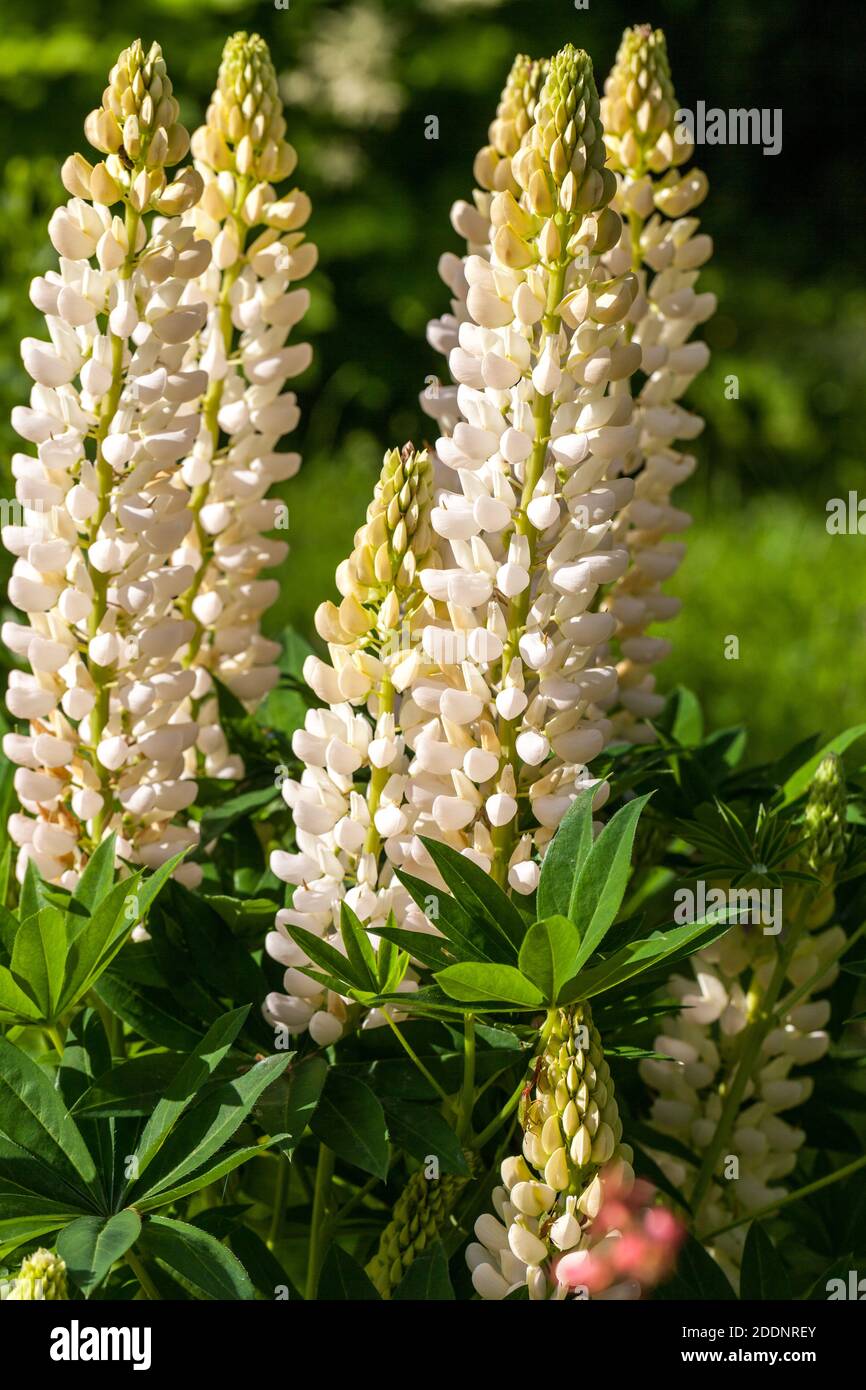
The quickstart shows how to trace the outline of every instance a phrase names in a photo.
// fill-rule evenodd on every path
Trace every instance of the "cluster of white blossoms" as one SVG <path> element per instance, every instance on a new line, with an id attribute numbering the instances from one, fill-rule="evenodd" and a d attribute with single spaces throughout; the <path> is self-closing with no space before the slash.
<path id="1" fill-rule="evenodd" d="M 844 790 L 835 759 L 830 758 L 818 769 L 806 815 L 806 828 L 811 841 L 807 866 L 821 875 L 825 886 L 807 916 L 808 931 L 799 937 L 787 965 L 784 984 L 792 1003 L 785 1009 L 784 996 L 775 1024 L 767 1033 L 734 1124 L 728 1151 L 720 1157 L 711 1186 L 695 1215 L 695 1233 L 701 1237 L 783 1198 L 786 1190 L 778 1184 L 794 1169 L 806 1133 L 781 1116 L 809 1100 L 813 1082 L 795 1071 L 820 1059 L 829 1047 L 830 1002 L 818 996 L 832 984 L 838 972 L 837 958 L 847 939 L 841 926 L 824 927 L 833 909 L 832 877 L 834 866 L 844 853 Z M 732 1068 L 737 1063 L 745 1031 L 752 1026 L 779 957 L 778 937 L 764 934 L 761 925 L 739 925 L 689 960 L 690 975 L 673 975 L 664 991 L 680 1002 L 682 1012 L 664 1021 L 654 1049 L 674 1060 L 643 1059 L 640 1074 L 655 1095 L 651 1113 L 653 1125 L 701 1156 L 717 1132 Z M 711 1252 L 736 1285 L 747 1229 L 746 1223 L 715 1238 Z M 689 1198 L 696 1178 L 696 1168 L 681 1159 L 659 1151 L 654 1156 L 670 1181 Z"/>
<path id="2" fill-rule="evenodd" d="M 694 330 L 716 311 L 715 295 L 697 290 L 699 269 L 712 254 L 712 242 L 691 213 L 707 194 L 707 177 L 698 169 L 680 172 L 693 147 L 680 141 L 675 119 L 676 105 L 663 32 L 640 25 L 626 30 L 600 105 L 610 164 L 618 176 L 614 204 L 624 220 L 621 240 L 605 259 L 612 274 L 633 269 L 641 286 L 628 315 L 630 339 L 641 347 L 644 381 L 635 399 L 635 420 L 640 440 L 625 462 L 624 471 L 635 479 L 634 497 L 618 519 L 614 535 L 627 549 L 631 562 L 603 606 L 617 617 L 618 706 L 612 717 L 617 733 L 633 741 L 649 741 L 655 736 L 645 720 L 659 714 L 665 698 L 657 692 L 651 667 L 670 652 L 670 642 L 645 631 L 652 623 L 674 617 L 681 601 L 663 592 L 663 582 L 677 570 L 685 552 L 683 541 L 671 539 L 691 525 L 688 513 L 671 505 L 671 490 L 690 476 L 696 465 L 695 457 L 676 448 L 675 440 L 693 441 L 703 429 L 703 418 L 681 406 L 680 398 L 710 358 L 705 342 L 689 340 Z"/>
<path id="3" fill-rule="evenodd" d="M 569 46 L 550 63 L 532 124 L 512 158 L 506 186 L 490 197 L 490 255 L 465 259 L 467 316 L 450 356 L 459 420 L 435 448 L 443 482 L 411 546 L 411 589 L 392 599 L 358 584 L 351 561 L 338 575 L 341 609 L 320 611 L 316 624 L 331 648 L 331 666 L 311 659 L 304 676 L 331 712 L 312 715 L 294 747 L 307 766 L 300 782 L 283 787 L 296 823 L 300 855 L 274 854 L 271 868 L 296 889 L 281 921 L 323 933 L 336 931 L 343 896 L 373 931 L 393 909 L 400 925 L 430 926 L 394 878 L 394 867 L 441 887 L 421 835 L 446 842 L 519 894 L 531 894 L 538 880 L 538 859 L 579 789 L 595 782 L 585 765 L 601 751 L 611 729 L 603 710 L 615 695 L 616 671 L 595 658 L 616 627 L 613 615 L 590 611 L 600 589 L 626 572 L 627 553 L 611 543 L 612 520 L 631 498 L 633 482 L 616 476 L 636 438 L 629 396 L 611 394 L 611 383 L 626 379 L 640 362 L 640 348 L 626 341 L 625 318 L 637 288 L 634 275 L 607 276 L 600 259 L 619 240 L 620 218 L 607 207 L 615 179 L 606 169 L 597 98 L 589 57 Z M 277 931 L 268 948 L 289 969 L 285 996 L 269 996 L 268 1015 L 299 1032 L 316 1016 L 315 1032 L 333 1033 L 325 1008 L 339 1021 L 346 1009 L 297 970 L 307 963 L 298 947 Z M 387 526 L 399 526 L 399 506 L 386 526 L 389 493 L 376 514 L 374 544 L 390 555 Z M 386 697 L 381 693 L 381 650 L 368 644 L 373 629 L 390 634 Z M 370 721 L 353 711 L 362 702 L 369 706 L 376 777 L 367 771 Z M 416 499 L 406 476 L 406 506 Z"/>
<path id="4" fill-rule="evenodd" d="M 456 391 L 457 423 L 435 446 L 444 477 L 431 518 L 441 544 L 441 567 L 420 573 L 421 585 L 447 616 L 425 639 L 434 664 L 413 687 L 418 729 L 404 716 L 407 737 L 415 748 L 423 737 L 427 778 L 410 789 L 428 815 L 432 833 L 467 852 L 502 885 L 526 895 L 537 886 L 539 857 L 578 790 L 594 781 L 586 765 L 602 750 L 611 730 L 605 711 L 616 695 L 616 671 L 600 654 L 616 628 L 613 615 L 595 611 L 600 590 L 625 574 L 629 555 L 612 537 L 616 519 L 633 495 L 634 483 L 620 473 L 638 438 L 629 395 L 613 389 L 640 365 L 641 349 L 627 340 L 626 318 L 638 286 L 632 273 L 609 275 L 601 260 L 620 238 L 620 217 L 607 206 L 616 188 L 606 160 L 590 58 L 568 46 L 552 60 L 535 108 L 535 119 L 507 166 L 518 196 L 507 186 L 491 195 L 489 255 L 471 254 L 463 260 L 467 312 L 448 360 Z M 415 838 L 406 844 L 401 865 L 424 878 L 431 867 Z"/>
<path id="5" fill-rule="evenodd" d="M 189 143 L 158 45 L 145 52 L 138 41 L 120 55 L 99 108 L 86 119 L 87 138 L 106 158 L 92 167 L 80 154 L 68 159 L 61 172 L 71 199 L 50 218 L 49 234 L 60 259 L 59 269 L 33 281 L 30 297 L 46 317 L 47 339 L 24 339 L 21 357 L 34 382 L 28 406 L 15 409 L 12 423 L 34 452 L 15 454 L 13 468 L 22 524 L 4 527 L 3 542 L 16 556 L 8 597 L 27 617 L 27 624 L 5 623 L 2 638 L 31 669 L 11 672 L 7 704 L 14 718 L 29 721 L 29 733 L 6 735 L 3 750 L 16 765 L 15 786 L 23 810 L 10 818 L 10 834 L 20 847 L 19 874 L 31 857 L 44 877 L 73 887 L 84 855 L 110 829 L 117 830 L 119 857 L 153 867 L 195 841 L 194 829 L 172 823 L 197 794 L 184 757 L 198 731 L 183 709 L 195 679 L 179 657 L 193 630 L 172 609 L 193 571 L 172 558 L 188 529 L 189 490 L 177 466 L 195 441 L 199 422 L 192 406 L 207 385 L 202 371 L 185 365 L 189 346 L 207 316 L 197 285 L 212 253 L 181 220 L 201 192 L 201 177 L 189 168 L 170 180 L 165 169 L 185 157 Z"/>
<path id="6" fill-rule="evenodd" d="M 476 1241 L 467 1247 L 466 1256 L 475 1290 L 483 1299 L 498 1300 L 526 1285 L 530 1299 L 564 1299 L 572 1295 L 579 1277 L 579 1263 L 572 1258 L 568 1283 L 557 1279 L 557 1261 L 565 1253 L 588 1255 L 595 1242 L 591 1227 L 603 1201 L 603 1177 L 613 1176 L 621 1192 L 628 1192 L 634 1180 L 631 1148 L 621 1143 L 622 1129 L 610 1071 L 587 1003 L 552 1011 L 541 1036 L 542 1053 L 532 1062 L 533 1080 L 526 1093 L 521 1120 L 523 1131 L 522 1155 L 506 1158 L 501 1167 L 502 1184 L 492 1192 L 496 1215 L 485 1213 L 475 1222 Z"/>
<path id="7" fill-rule="evenodd" d="M 285 560 L 287 543 L 265 533 L 287 528 L 286 505 L 267 496 L 272 486 L 293 477 L 301 464 L 298 452 L 277 452 L 278 441 L 296 428 L 300 414 L 295 393 L 284 389 L 287 381 L 308 368 L 312 355 L 309 343 L 286 343 L 309 307 L 309 290 L 296 285 L 316 266 L 317 251 L 301 230 L 310 216 L 310 199 L 297 189 L 279 194 L 275 186 L 288 178 L 296 164 L 296 152 L 284 138 L 285 126 L 274 67 L 263 39 L 241 32 L 228 40 L 205 124 L 192 135 L 192 151 L 204 184 L 204 193 L 186 220 L 213 248 L 212 262 L 198 284 L 208 307 L 207 324 L 196 342 L 196 361 L 208 380 L 196 444 L 182 466 L 194 522 L 180 555 L 196 574 L 180 603 L 181 615 L 196 624 L 186 660 L 196 668 L 195 715 L 199 725 L 198 746 L 208 776 L 231 777 L 242 775 L 242 762 L 228 747 L 220 724 L 211 674 L 251 707 L 278 681 L 279 644 L 261 634 L 261 618 L 278 595 L 278 580 L 260 575 Z"/>
<path id="8" fill-rule="evenodd" d="M 300 971 L 310 960 L 284 929 L 289 924 L 299 925 L 341 947 L 338 930 L 343 899 L 374 932 L 394 911 L 401 923 L 423 930 L 429 926 L 393 873 L 402 840 L 416 822 L 416 810 L 406 793 L 421 752 L 411 759 L 402 723 L 413 710 L 411 684 L 427 660 L 421 642 L 436 610 L 419 585 L 419 568 L 437 564 L 431 525 L 432 471 L 427 455 L 408 446 L 388 453 L 363 526 L 356 532 L 353 553 L 336 572 L 341 604 L 323 603 L 316 612 L 317 632 L 328 643 L 330 662 L 308 657 L 303 676 L 326 707 L 309 711 L 303 728 L 293 736 L 293 750 L 305 766 L 300 781 L 287 780 L 281 790 L 293 814 L 298 853 L 273 852 L 270 862 L 275 875 L 294 886 L 291 908 L 281 910 L 265 944 L 270 955 L 286 967 L 284 994 L 271 993 L 265 1003 L 266 1014 L 296 1034 L 308 1028 L 314 1040 L 323 1045 L 340 1037 L 347 1015 L 346 1000 L 321 988 Z M 375 1009 L 366 1016 L 367 1027 L 381 1021 Z"/>
<path id="9" fill-rule="evenodd" d="M 298 469 L 298 455 L 275 453 L 277 441 L 298 419 L 296 399 L 282 385 L 309 363 L 309 346 L 285 347 L 286 335 L 307 308 L 306 291 L 288 288 L 314 264 L 315 252 L 297 230 L 309 213 L 301 193 L 279 201 L 270 181 L 286 177 L 295 155 L 285 141 L 273 70 L 261 39 L 240 34 L 229 42 L 207 125 L 196 137 L 196 168 L 168 175 L 190 149 L 159 46 L 130 45 L 113 67 L 101 106 L 84 123 L 89 141 L 105 158 L 94 165 L 75 154 L 61 171 L 70 198 L 48 224 L 60 268 L 34 280 L 30 296 L 46 318 L 47 338 L 23 340 L 21 357 L 34 382 L 28 406 L 15 409 L 13 425 L 32 450 L 12 459 L 21 523 L 3 527 L 3 542 L 16 557 L 8 597 L 28 620 L 4 624 L 3 641 L 30 668 L 10 675 L 7 705 L 30 730 L 4 737 L 21 809 L 9 819 L 21 876 L 31 859 L 45 879 L 73 888 L 88 854 L 110 832 L 116 832 L 118 862 L 155 867 L 198 842 L 198 826 L 185 814 L 197 797 L 197 772 L 231 777 L 242 769 L 227 748 L 216 717 L 211 671 L 250 705 L 275 682 L 278 648 L 259 634 L 261 614 L 278 590 L 260 571 L 283 558 L 285 545 L 265 538 L 276 517 L 266 490 Z M 176 876 L 191 886 L 202 877 L 197 865 L 181 865 Z"/>

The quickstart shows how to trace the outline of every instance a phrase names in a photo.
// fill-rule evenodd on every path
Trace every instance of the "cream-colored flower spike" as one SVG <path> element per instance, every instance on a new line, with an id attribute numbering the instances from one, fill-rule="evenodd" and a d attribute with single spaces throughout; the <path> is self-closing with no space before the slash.
<path id="1" fill-rule="evenodd" d="M 467 1247 L 466 1256 L 475 1289 L 484 1300 L 499 1300 L 526 1286 L 530 1299 L 563 1301 L 573 1291 L 556 1277 L 557 1258 L 567 1252 L 588 1252 L 594 1242 L 591 1226 L 603 1200 L 602 1174 L 616 1177 L 620 1190 L 628 1191 L 634 1180 L 631 1148 L 621 1143 L 622 1127 L 609 1068 L 588 1003 L 551 1011 L 541 1034 L 541 1051 L 532 1064 L 532 1081 L 526 1088 L 521 1117 L 523 1132 L 522 1155 L 506 1158 L 501 1166 L 502 1185 L 493 1190 L 495 1212 L 482 1215 L 475 1223 L 476 1241 Z"/>
<path id="2" fill-rule="evenodd" d="M 448 616 L 424 634 L 436 667 L 420 672 L 402 716 L 408 742 L 424 752 L 406 794 L 417 809 L 414 832 L 392 847 L 394 861 L 423 879 L 433 874 L 418 833 L 446 840 L 519 894 L 532 892 L 538 880 L 538 859 L 578 790 L 594 781 L 586 765 L 603 749 L 611 728 L 604 709 L 615 697 L 616 671 L 596 654 L 615 632 L 614 616 L 594 611 L 600 590 L 625 574 L 628 553 L 613 541 L 613 525 L 634 492 L 633 480 L 621 476 L 626 458 L 637 442 L 628 391 L 614 392 L 640 364 L 640 347 L 628 342 L 625 321 L 638 284 L 631 273 L 610 276 L 600 259 L 620 238 L 620 218 L 608 206 L 616 184 L 607 168 L 590 59 L 569 46 L 553 59 L 537 104 L 535 124 L 510 163 L 519 198 L 506 187 L 489 204 L 493 232 L 489 258 L 471 254 L 465 261 L 468 315 L 448 360 L 458 386 L 459 423 L 435 445 L 448 482 L 438 493 L 431 521 L 443 544 L 442 567 L 420 573 L 421 585 Z"/>
<path id="3" fill-rule="evenodd" d="M 251 707 L 276 684 L 279 646 L 261 634 L 261 616 L 278 594 L 278 581 L 260 575 L 286 557 L 287 544 L 265 533 L 286 528 L 287 508 L 267 495 L 271 486 L 294 476 L 300 464 L 299 453 L 277 451 L 279 440 L 295 428 L 300 417 L 295 393 L 284 389 L 287 381 L 304 371 L 311 361 L 310 345 L 286 341 L 309 307 L 309 291 L 297 284 L 314 268 L 318 252 L 302 231 L 311 211 L 308 197 L 298 190 L 277 191 L 296 165 L 296 154 L 287 141 L 276 76 L 266 43 L 257 34 L 238 33 L 228 40 L 205 124 L 193 135 L 192 150 L 206 187 L 189 219 L 197 234 L 213 245 L 213 261 L 199 285 L 209 307 L 207 324 L 197 343 L 198 364 L 208 375 L 201 431 L 182 471 L 192 494 L 193 526 L 176 558 L 194 569 L 194 580 L 179 600 L 180 613 L 195 624 L 186 660 L 196 667 L 195 714 L 200 727 L 199 748 L 207 775 L 229 777 L 242 773 L 241 760 L 228 749 L 219 721 L 211 674 Z"/>
<path id="4" fill-rule="evenodd" d="M 686 547 L 675 537 L 690 525 L 689 514 L 671 505 L 671 490 L 693 472 L 697 460 L 674 445 L 677 440 L 692 441 L 703 429 L 703 419 L 681 406 L 680 399 L 710 358 L 706 343 L 688 339 L 716 310 L 715 295 L 697 291 L 698 270 L 711 256 L 712 243 L 691 214 L 707 193 L 707 179 L 699 170 L 678 171 L 693 153 L 689 143 L 681 143 L 664 35 L 644 25 L 625 31 L 615 65 L 605 85 L 601 113 L 611 166 L 619 175 L 614 205 L 624 218 L 621 242 L 606 258 L 612 274 L 631 269 L 639 276 L 640 291 L 627 317 L 632 340 L 641 346 L 645 379 L 634 408 L 641 439 L 627 461 L 626 470 L 635 477 L 635 497 L 617 522 L 616 535 L 628 548 L 632 563 L 604 605 L 617 617 L 619 708 L 612 717 L 618 732 L 636 742 L 654 737 L 646 719 L 659 713 L 665 700 L 656 692 L 652 666 L 670 652 L 670 642 L 645 632 L 652 623 L 675 616 L 680 600 L 664 593 L 662 585 L 677 569 Z"/>
<path id="5" fill-rule="evenodd" d="M 59 268 L 33 281 L 30 298 L 46 317 L 47 338 L 23 340 L 21 357 L 34 382 L 29 405 L 13 411 L 13 425 L 30 450 L 12 459 L 22 523 L 3 528 L 4 545 L 16 555 L 8 596 L 28 622 L 4 624 L 3 640 L 31 669 L 11 673 L 7 703 L 12 716 L 29 724 L 29 733 L 6 735 L 4 751 L 16 765 L 15 785 L 23 809 L 10 819 L 10 834 L 20 849 L 19 874 L 31 857 L 44 877 L 73 887 L 84 858 L 109 830 L 117 830 L 119 858 L 154 867 L 197 839 L 195 830 L 181 821 L 197 790 L 183 758 L 198 734 L 184 707 L 195 679 L 179 660 L 193 629 L 173 612 L 174 599 L 191 583 L 192 571 L 172 559 L 187 530 L 190 494 L 179 465 L 198 434 L 197 402 L 207 384 L 201 371 L 187 366 L 188 345 L 203 326 L 207 311 L 197 286 L 212 252 L 181 219 L 201 194 L 202 178 L 191 169 L 168 174 L 189 147 L 160 49 L 135 42 L 118 57 L 99 108 L 86 119 L 87 137 L 106 158 L 93 166 L 79 154 L 68 158 L 61 173 L 71 199 L 50 218 L 49 235 L 60 257 Z M 197 874 L 192 868 L 179 871 L 190 882 Z"/>
<path id="6" fill-rule="evenodd" d="M 818 896 L 804 903 L 798 888 L 786 888 L 801 911 L 808 908 L 803 930 L 786 961 L 782 990 L 791 1000 L 767 1034 L 712 1180 L 695 1213 L 695 1232 L 700 1236 L 741 1221 L 715 1239 L 711 1251 L 736 1288 L 748 1224 L 741 1218 L 784 1199 L 784 1179 L 793 1171 L 806 1134 L 781 1116 L 809 1100 L 814 1081 L 797 1070 L 819 1061 L 829 1047 L 830 1002 L 821 996 L 838 975 L 838 956 L 846 940 L 842 926 L 827 926 L 833 910 L 835 873 L 846 851 L 846 800 L 843 771 L 836 755 L 827 756 L 813 778 L 802 830 L 806 843 L 802 867 L 820 876 Z M 760 1018 L 764 998 L 780 959 L 780 948 L 792 931 L 791 913 L 787 912 L 782 936 L 765 934 L 758 924 L 735 926 L 711 947 L 690 957 L 684 974 L 676 974 L 666 983 L 665 994 L 681 1002 L 681 1013 L 664 1020 L 654 1048 L 671 1060 L 646 1059 L 640 1063 L 641 1076 L 655 1096 L 651 1117 L 657 1129 L 676 1138 L 696 1154 L 703 1154 L 714 1139 L 746 1033 Z M 690 1199 L 693 1195 L 698 1171 L 680 1158 L 657 1152 L 656 1158 L 669 1180 Z M 736 1172 L 728 1166 L 731 1156 L 737 1159 Z"/>
<path id="7" fill-rule="evenodd" d="M 293 812 L 298 853 L 273 852 L 270 866 L 279 879 L 295 885 L 292 908 L 281 911 L 266 943 L 269 954 L 286 966 L 285 994 L 271 994 L 265 1003 L 268 1016 L 297 1034 L 307 1028 L 320 1045 L 339 1037 L 347 1014 L 343 999 L 323 991 L 297 969 L 310 961 L 281 928 L 292 922 L 339 943 L 340 906 L 343 899 L 374 932 L 394 910 L 401 924 L 429 930 L 428 924 L 394 876 L 389 850 L 413 820 L 413 808 L 405 794 L 411 763 L 401 724 L 408 686 L 425 659 L 420 637 L 435 610 L 418 583 L 418 569 L 438 564 L 431 524 L 432 472 L 428 456 L 408 445 L 387 454 L 364 525 L 357 531 L 351 556 L 337 570 L 340 605 L 324 602 L 316 612 L 316 629 L 329 646 L 330 662 L 309 656 L 304 669 L 305 679 L 327 708 L 311 710 L 293 740 L 293 750 L 306 766 L 299 782 L 286 781 L 282 794 Z M 380 1020 L 375 1010 L 366 1019 L 367 1026 Z"/>
<path id="8" fill-rule="evenodd" d="M 507 190 L 517 197 L 520 191 L 511 170 L 511 161 L 531 130 L 539 95 L 548 71 L 548 62 L 518 55 L 514 60 L 488 133 L 489 143 L 478 151 L 473 168 L 476 185 L 471 203 L 459 199 L 451 209 L 451 224 L 466 243 L 466 255 L 462 257 L 450 252 L 444 253 L 439 262 L 440 277 L 452 294 L 451 312 L 428 323 L 427 338 L 432 347 L 446 357 L 457 345 L 459 326 L 469 318 L 466 302 L 468 290 L 464 267 L 467 255 L 479 255 L 489 259 L 491 230 L 490 209 L 495 193 Z M 443 386 L 434 380 L 435 384 L 423 393 L 421 400 L 423 409 L 445 429 L 452 429 L 459 417 L 455 386 Z"/>

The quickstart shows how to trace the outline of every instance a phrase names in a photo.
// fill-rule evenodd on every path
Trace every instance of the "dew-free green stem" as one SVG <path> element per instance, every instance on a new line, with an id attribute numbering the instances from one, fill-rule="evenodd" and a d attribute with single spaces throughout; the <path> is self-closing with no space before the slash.
<path id="1" fill-rule="evenodd" d="M 152 1301 L 161 1301 L 161 1295 L 142 1261 L 135 1252 L 133 1247 L 125 1253 L 125 1260 L 137 1278 L 148 1299 Z"/>
<path id="2" fill-rule="evenodd" d="M 326 1145 L 321 1144 L 319 1149 L 311 1221 L 306 1284 L 305 1289 L 305 1300 L 312 1301 L 316 1296 L 320 1272 L 324 1254 L 325 1221 L 335 1163 L 335 1155 Z"/>
<path id="3" fill-rule="evenodd" d="M 454 1105 L 452 1099 L 432 1075 L 416 1053 L 386 1008 L 381 1011 L 384 1018 L 419 1071 L 442 1099 L 449 1111 L 453 1111 Z"/>
<path id="4" fill-rule="evenodd" d="M 466 1014 L 464 1022 L 464 1064 L 457 1135 L 461 1140 L 470 1132 L 475 1093 L 476 1048 L 475 1021 L 473 1014 Z"/>

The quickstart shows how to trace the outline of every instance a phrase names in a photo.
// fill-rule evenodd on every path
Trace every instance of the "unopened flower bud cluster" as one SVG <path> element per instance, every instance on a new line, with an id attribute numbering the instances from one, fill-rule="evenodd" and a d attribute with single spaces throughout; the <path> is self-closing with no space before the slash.
<path id="1" fill-rule="evenodd" d="M 597 1238 L 591 1226 L 602 1206 L 604 1175 L 614 1175 L 622 1192 L 629 1193 L 634 1181 L 631 1149 L 622 1143 L 622 1128 L 610 1073 L 588 1004 L 579 1004 L 566 1009 L 553 1010 L 542 1033 L 543 1052 L 531 1065 L 533 1074 L 522 1109 L 523 1153 L 505 1159 L 501 1167 L 502 1184 L 493 1191 L 494 1213 L 483 1214 L 475 1223 L 476 1240 L 465 1251 L 475 1290 L 484 1299 L 499 1300 L 525 1285 L 531 1299 L 564 1299 L 575 1293 L 574 1262 L 588 1254 Z M 573 1258 L 560 1279 L 557 1273 L 560 1258 L 568 1252 Z"/>

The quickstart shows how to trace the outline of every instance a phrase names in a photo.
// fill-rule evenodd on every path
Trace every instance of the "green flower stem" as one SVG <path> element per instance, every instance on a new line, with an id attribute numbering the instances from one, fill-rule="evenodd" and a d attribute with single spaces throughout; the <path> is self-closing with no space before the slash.
<path id="1" fill-rule="evenodd" d="M 417 1055 L 409 1042 L 389 1013 L 387 1008 L 382 1008 L 382 1015 L 419 1071 L 438 1094 L 449 1111 L 454 1112 L 454 1103 L 442 1087 L 435 1079 Z"/>
<path id="2" fill-rule="evenodd" d="M 151 1301 L 161 1301 L 161 1296 L 143 1262 L 135 1252 L 133 1247 L 126 1251 L 125 1259 L 138 1280 L 147 1297 Z"/>
<path id="3" fill-rule="evenodd" d="M 45 1031 L 50 1039 L 59 1057 L 62 1058 L 64 1051 L 64 1043 L 56 1024 L 45 1025 Z"/>
<path id="4" fill-rule="evenodd" d="M 526 1086 L 525 1078 L 521 1077 L 517 1087 L 491 1122 L 473 1139 L 471 1147 L 476 1150 L 480 1150 L 517 1109 Z"/>
<path id="5" fill-rule="evenodd" d="M 321 1144 L 319 1150 L 311 1222 L 305 1295 L 307 1301 L 315 1301 L 324 1252 L 325 1221 L 335 1163 L 335 1155 L 326 1145 Z"/>
<path id="6" fill-rule="evenodd" d="M 537 533 L 529 521 L 527 509 L 545 466 L 552 422 L 553 395 L 536 397 L 533 413 L 535 427 L 533 448 L 526 469 L 519 507 L 515 515 L 514 529 L 528 539 L 531 574 L 535 561 Z M 501 678 L 505 679 L 524 632 L 531 599 L 531 584 L 510 600 L 508 611 L 508 634 L 501 660 Z M 514 817 L 507 825 L 492 828 L 494 851 L 490 874 L 501 888 L 507 888 L 508 865 L 515 846 L 519 817 Z M 561 323 L 557 309 L 562 299 L 568 262 L 564 260 L 551 269 L 546 310 L 542 323 L 543 336 L 558 335 Z M 519 768 L 516 741 L 520 726 L 519 719 L 507 720 L 500 717 L 497 724 L 502 758 L 500 770 L 507 764 L 511 766 L 517 785 Z M 573 230 L 573 219 L 557 214 L 556 218 L 563 244 L 567 244 Z"/>
<path id="7" fill-rule="evenodd" d="M 290 1177 L 290 1163 L 284 1156 L 279 1155 L 279 1166 L 277 1171 L 272 1214 L 267 1243 L 268 1249 L 273 1250 L 279 1240 L 288 1196 Z"/>
<path id="8" fill-rule="evenodd" d="M 840 1169 L 835 1171 L 798 1189 L 775 1202 L 748 1213 L 725 1225 L 717 1228 L 702 1238 L 704 1244 L 748 1222 L 762 1219 L 794 1203 L 854 1174 L 866 1165 L 866 1154 Z"/>
<path id="9" fill-rule="evenodd" d="M 474 1015 L 466 1014 L 464 1022 L 464 1060 L 463 1079 L 459 1105 L 459 1114 L 457 1128 L 457 1137 L 462 1140 L 471 1132 L 471 1122 L 475 1096 L 476 1044 Z"/>
<path id="10" fill-rule="evenodd" d="M 733 1066 L 729 1087 L 722 1087 L 723 1110 L 713 1138 L 706 1150 L 690 1200 L 695 1218 L 713 1180 L 717 1162 L 730 1138 L 743 1097 L 757 1065 L 764 1040 L 777 1019 L 777 1003 L 795 947 L 806 925 L 811 896 L 808 892 L 801 897 L 785 946 L 780 946 L 774 971 L 763 995 L 753 987 L 749 994 L 750 1021 L 743 1035 L 743 1042 Z"/>

